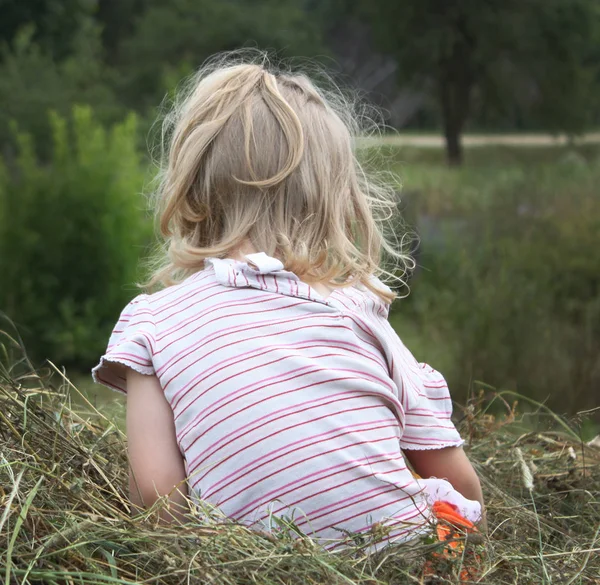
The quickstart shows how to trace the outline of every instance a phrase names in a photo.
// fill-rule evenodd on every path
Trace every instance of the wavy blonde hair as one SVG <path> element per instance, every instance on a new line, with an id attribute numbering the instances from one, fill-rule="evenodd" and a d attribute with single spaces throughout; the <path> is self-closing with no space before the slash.
<path id="1" fill-rule="evenodd" d="M 231 53 L 212 59 L 196 73 L 178 97 L 163 124 L 163 155 L 155 206 L 163 241 L 149 284 L 170 286 L 203 268 L 206 257 L 227 258 L 248 241 L 255 249 L 280 259 L 286 268 L 307 282 L 339 287 L 361 283 L 388 303 L 397 296 L 390 289 L 379 286 L 373 275 L 400 282 L 413 261 L 386 240 L 383 227 L 391 218 L 397 204 L 394 187 L 364 173 L 354 153 L 354 137 L 365 135 L 361 116 L 339 89 L 320 90 L 304 73 L 294 73 L 271 65 L 264 54 Z M 383 254 L 395 261 L 394 269 L 382 269 Z"/>

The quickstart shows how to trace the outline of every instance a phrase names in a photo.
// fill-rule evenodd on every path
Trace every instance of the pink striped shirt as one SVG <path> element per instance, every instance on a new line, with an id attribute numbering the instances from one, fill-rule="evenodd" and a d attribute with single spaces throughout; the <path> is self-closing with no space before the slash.
<path id="1" fill-rule="evenodd" d="M 260 253 L 248 256 L 248 263 L 231 260 L 207 259 L 205 268 L 180 284 L 151 295 L 139 295 L 124 310 L 112 334 L 107 351 L 93 371 L 94 380 L 121 392 L 127 391 L 121 369 L 113 365 L 122 364 L 144 374 L 157 376 L 173 411 L 178 441 L 185 460 L 192 496 L 214 506 L 233 519 L 261 529 L 273 529 L 273 518 L 290 518 L 306 533 L 334 548 L 348 532 L 366 532 L 374 522 L 390 525 L 389 540 L 405 540 L 419 532 L 430 516 L 421 486 L 406 467 L 401 449 L 429 449 L 460 445 L 462 441 L 451 420 L 452 405 L 446 383 L 439 373 L 414 359 L 387 322 L 387 306 L 362 286 L 337 289 L 325 299 L 272 258 Z"/>

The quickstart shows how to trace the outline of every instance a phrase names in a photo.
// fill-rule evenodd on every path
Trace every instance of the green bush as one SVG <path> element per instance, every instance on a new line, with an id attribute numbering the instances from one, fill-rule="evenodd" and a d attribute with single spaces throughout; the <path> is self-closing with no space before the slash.
<path id="1" fill-rule="evenodd" d="M 597 390 L 600 386 L 600 254 L 600 165 L 595 157 L 573 153 L 555 153 L 555 161 L 538 164 L 490 164 L 458 172 L 432 167 L 406 169 L 404 179 L 410 209 L 412 202 L 422 240 L 419 262 L 420 268 L 413 280 L 410 298 L 399 303 L 392 320 L 399 331 L 420 357 L 444 372 L 460 400 L 478 379 L 496 387 L 511 389 L 538 400 L 548 400 L 555 409 L 567 411 L 597 406 Z"/>
<path id="2" fill-rule="evenodd" d="M 11 48 L 0 45 L 0 143 L 5 151 L 8 144 L 12 145 L 14 137 L 10 127 L 13 121 L 17 122 L 21 130 L 32 134 L 37 154 L 47 158 L 52 147 L 52 129 L 49 124 L 48 111 L 53 110 L 64 116 L 68 116 L 74 104 L 86 104 L 94 108 L 95 116 L 103 122 L 114 122 L 123 117 L 125 109 L 118 102 L 114 89 L 114 73 L 103 63 L 99 29 L 88 26 L 79 30 L 73 41 L 73 53 L 57 61 L 51 53 L 33 41 L 34 28 L 27 27 L 20 31 Z"/>
<path id="3" fill-rule="evenodd" d="M 50 116 L 53 139 L 53 147 L 48 163 L 41 164 L 36 159 L 33 139 L 26 133 L 16 132 L 18 155 L 10 164 L 5 160 L 0 174 L 0 308 L 12 318 L 36 359 L 51 358 L 54 362 L 87 368 L 102 350 L 116 315 L 135 293 L 133 284 L 138 277 L 138 262 L 151 238 L 151 223 L 145 216 L 143 203 L 139 195 L 144 183 L 145 168 L 136 150 L 136 119 L 133 115 L 108 130 L 93 119 L 91 108 L 75 107 L 71 122 L 56 114 Z"/>

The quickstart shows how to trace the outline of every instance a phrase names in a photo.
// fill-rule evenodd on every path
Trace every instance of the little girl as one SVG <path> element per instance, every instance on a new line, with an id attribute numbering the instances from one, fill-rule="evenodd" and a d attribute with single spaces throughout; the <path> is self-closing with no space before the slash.
<path id="1" fill-rule="evenodd" d="M 462 441 L 451 420 L 452 404 L 443 376 L 413 358 L 386 320 L 394 294 L 376 275 L 394 278 L 380 268 L 382 254 L 407 262 L 384 238 L 381 223 L 393 205 L 393 189 L 368 178 L 353 154 L 353 138 L 360 130 L 342 96 L 318 90 L 306 76 L 276 70 L 261 63 L 235 62 L 229 55 L 203 69 L 168 119 L 168 148 L 157 201 L 160 228 L 169 250 L 150 282 L 164 284 L 162 291 L 138 296 L 124 310 L 112 334 L 107 352 L 92 372 L 95 380 L 127 395 L 127 429 L 133 503 L 149 507 L 159 497 L 168 495 L 172 516 L 181 516 L 188 500 L 208 503 L 236 521 L 261 530 L 273 528 L 276 518 L 292 518 L 297 527 L 330 548 L 338 547 L 348 533 L 365 533 L 385 526 L 386 542 L 408 540 L 425 531 L 431 523 L 433 501 L 443 499 L 454 504 L 470 521 L 480 520 L 482 497 L 479 481 L 461 447 Z M 423 478 L 438 477 L 448 481 L 416 479 L 407 465 Z"/>

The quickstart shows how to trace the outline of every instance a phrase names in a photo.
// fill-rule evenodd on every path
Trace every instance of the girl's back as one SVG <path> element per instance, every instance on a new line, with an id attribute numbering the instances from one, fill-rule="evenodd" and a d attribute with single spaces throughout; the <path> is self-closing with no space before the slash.
<path id="1" fill-rule="evenodd" d="M 382 250 L 401 261 L 407 259 L 386 242 L 378 217 L 393 207 L 393 190 L 370 180 L 361 170 L 352 152 L 351 132 L 354 123 L 341 99 L 327 100 L 305 77 L 270 73 L 263 65 L 220 66 L 198 79 L 176 113 L 157 205 L 169 253 L 152 280 L 168 285 L 163 291 L 138 296 L 125 308 L 109 342 L 109 349 L 93 372 L 98 381 L 128 394 L 128 432 L 133 484 L 145 501 L 184 483 L 192 499 L 214 505 L 229 517 L 252 526 L 272 528 L 273 518 L 289 517 L 297 527 L 335 547 L 344 533 L 369 531 L 375 522 L 388 526 L 389 538 L 402 539 L 416 535 L 430 518 L 425 485 L 416 480 L 406 466 L 403 450 L 413 452 L 459 446 L 462 442 L 451 420 L 451 402 L 444 379 L 427 365 L 417 363 L 387 323 L 388 306 L 395 294 L 377 278 Z"/>
<path id="2" fill-rule="evenodd" d="M 389 330 L 386 306 L 370 292 L 352 287 L 335 290 L 326 300 L 271 257 L 256 253 L 244 261 L 209 259 L 206 268 L 180 284 L 153 295 L 140 295 L 126 308 L 114 332 L 104 366 L 94 372 L 99 381 L 123 391 L 126 386 L 107 362 L 120 361 L 145 374 L 156 374 L 173 411 L 179 447 L 184 455 L 192 495 L 220 508 L 227 516 L 251 524 L 270 524 L 271 515 L 291 517 L 303 531 L 333 542 L 343 536 L 339 529 L 355 532 L 369 530 L 374 515 L 392 527 L 391 538 L 410 535 L 429 518 L 421 487 L 407 469 L 400 448 L 458 445 L 462 442 L 450 420 L 451 404 L 443 378 L 428 368 L 419 366 Z"/>

